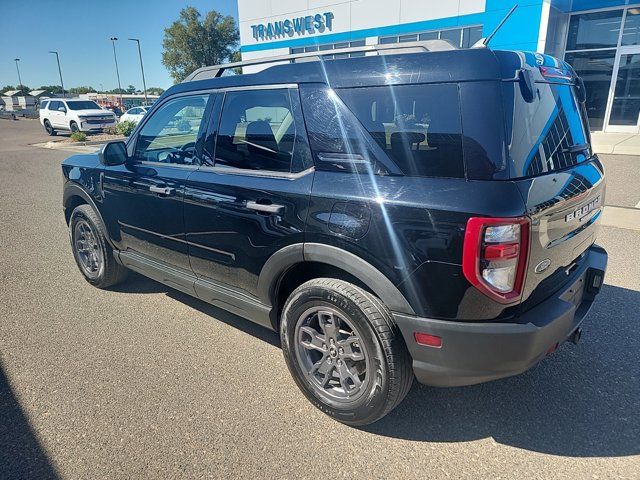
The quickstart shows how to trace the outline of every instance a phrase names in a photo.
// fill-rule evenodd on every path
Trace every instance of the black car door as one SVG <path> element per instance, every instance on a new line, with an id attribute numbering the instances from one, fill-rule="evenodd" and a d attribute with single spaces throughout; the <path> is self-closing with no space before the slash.
<path id="1" fill-rule="evenodd" d="M 183 204 L 185 183 L 189 175 L 197 169 L 196 152 L 196 141 L 204 134 L 205 114 L 209 93 L 176 96 L 169 99 L 157 108 L 137 131 L 128 146 L 129 160 L 126 164 L 105 168 L 102 182 L 104 194 L 104 216 L 107 227 L 119 250 L 140 256 L 191 272 L 185 235 Z"/>
<path id="2" fill-rule="evenodd" d="M 302 242 L 313 176 L 312 162 L 302 118 L 298 90 L 294 86 L 259 87 L 221 92 L 213 110 L 214 117 L 221 111 L 220 120 L 210 128 L 205 144 L 201 167 L 188 178 L 185 193 L 185 225 L 192 269 L 202 280 L 223 283 L 246 295 L 256 296 L 258 276 L 265 263 L 274 252 L 290 244 Z"/>

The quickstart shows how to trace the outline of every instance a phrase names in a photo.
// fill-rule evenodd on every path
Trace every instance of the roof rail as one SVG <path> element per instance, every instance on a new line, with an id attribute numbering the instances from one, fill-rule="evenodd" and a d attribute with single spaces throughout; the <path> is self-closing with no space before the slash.
<path id="1" fill-rule="evenodd" d="M 447 41 L 440 39 L 391 44 L 375 45 L 369 45 L 311 52 L 298 53 L 251 59 L 238 62 L 202 67 L 196 70 L 186 77 L 182 82 L 187 82 L 220 77 L 225 70 L 253 65 L 257 65 L 281 62 L 287 62 L 292 60 L 303 59 L 303 61 L 320 61 L 325 56 L 354 53 L 371 52 L 379 55 L 405 53 L 411 53 L 456 50 L 457 48 Z"/>

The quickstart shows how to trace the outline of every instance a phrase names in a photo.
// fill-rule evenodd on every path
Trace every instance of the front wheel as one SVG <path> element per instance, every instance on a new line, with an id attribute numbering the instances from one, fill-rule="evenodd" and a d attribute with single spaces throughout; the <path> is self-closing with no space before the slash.
<path id="1" fill-rule="evenodd" d="M 339 421 L 351 425 L 364 425 L 372 423 L 383 417 L 399 404 L 410 390 L 413 380 L 410 357 L 401 334 L 386 306 L 374 295 L 350 283 L 340 280 L 324 278 L 308 281 L 296 289 L 288 299 L 283 310 L 280 332 L 285 361 L 298 386 L 308 399 L 320 410 Z"/>
<path id="2" fill-rule="evenodd" d="M 73 120 L 70 124 L 70 129 L 72 133 L 78 132 L 79 130 L 79 128 L 76 122 L 74 121 Z"/>
<path id="3" fill-rule="evenodd" d="M 112 249 L 107 240 L 102 223 L 92 207 L 86 204 L 76 207 L 72 213 L 69 224 L 71 243 L 75 260 L 81 272 L 87 281 L 98 288 L 106 288 L 121 282 L 127 277 L 127 269 L 116 261 Z"/>

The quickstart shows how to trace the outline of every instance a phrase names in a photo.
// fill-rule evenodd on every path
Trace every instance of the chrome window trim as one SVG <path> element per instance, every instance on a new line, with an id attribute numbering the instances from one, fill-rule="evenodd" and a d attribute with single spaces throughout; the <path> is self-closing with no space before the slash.
<path id="1" fill-rule="evenodd" d="M 249 176 L 267 178 L 271 178 L 289 180 L 295 180 L 303 177 L 315 171 L 315 166 L 310 167 L 302 171 L 293 173 L 289 172 L 280 172 L 265 170 L 252 170 L 233 167 L 219 166 L 210 166 L 200 165 L 199 170 L 201 171 L 227 175 Z"/>

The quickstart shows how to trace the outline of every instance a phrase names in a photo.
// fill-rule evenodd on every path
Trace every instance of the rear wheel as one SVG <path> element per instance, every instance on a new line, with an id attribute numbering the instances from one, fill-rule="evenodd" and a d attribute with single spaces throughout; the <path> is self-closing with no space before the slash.
<path id="1" fill-rule="evenodd" d="M 74 121 L 73 120 L 70 124 L 70 129 L 72 133 L 78 132 L 79 130 L 79 128 L 76 122 Z"/>
<path id="2" fill-rule="evenodd" d="M 85 204 L 77 207 L 72 213 L 69 224 L 72 248 L 75 260 L 81 272 L 87 281 L 98 288 L 106 288 L 121 282 L 127 277 L 127 269 L 115 261 L 112 249 L 107 240 L 102 223 L 96 213 L 90 206 Z"/>
<path id="3" fill-rule="evenodd" d="M 56 135 L 56 131 L 53 128 L 49 120 L 44 120 L 44 126 L 45 130 L 49 136 L 54 136 Z"/>
<path id="4" fill-rule="evenodd" d="M 308 399 L 320 410 L 341 422 L 352 425 L 365 425 L 377 421 L 388 413 L 403 400 L 412 385 L 413 377 L 410 357 L 403 339 L 389 311 L 377 297 L 350 283 L 334 279 L 316 279 L 307 282 L 295 290 L 286 302 L 283 312 L 280 332 L 284 356 L 290 371 L 299 387 Z"/>

